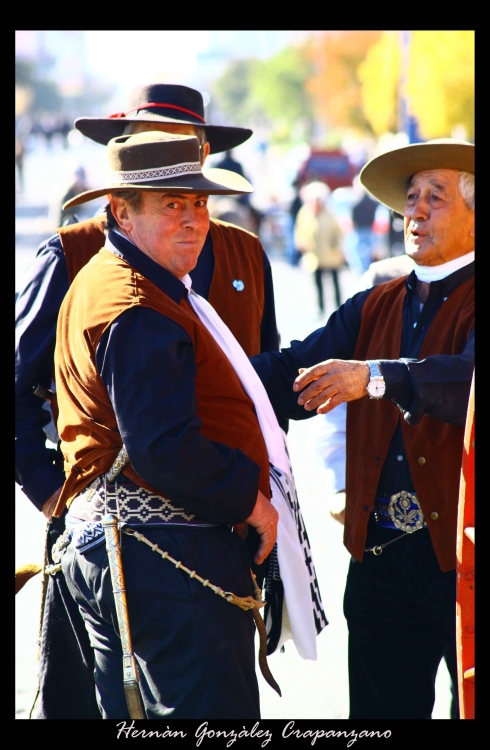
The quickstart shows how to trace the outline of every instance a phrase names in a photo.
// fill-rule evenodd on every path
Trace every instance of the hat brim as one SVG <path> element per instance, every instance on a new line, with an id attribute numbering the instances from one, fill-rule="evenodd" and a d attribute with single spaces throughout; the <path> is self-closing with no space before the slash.
<path id="1" fill-rule="evenodd" d="M 359 175 L 361 183 L 375 199 L 394 211 L 403 215 L 406 198 L 407 187 L 410 179 L 414 173 L 434 169 L 454 169 L 474 173 L 474 145 L 470 143 L 442 140 L 420 144 L 412 144 L 402 148 L 392 150 L 374 158 L 364 166 Z"/>
<path id="2" fill-rule="evenodd" d="M 145 185 L 128 183 L 108 183 L 103 187 L 83 192 L 63 204 L 63 210 L 76 206 L 111 193 L 117 190 L 134 190 L 159 192 L 220 195 L 248 194 L 253 192 L 253 187 L 246 179 L 236 173 L 227 170 L 216 168 L 210 168 L 202 174 L 177 176 L 170 179 L 158 180 Z"/>
<path id="3" fill-rule="evenodd" d="M 233 149 L 243 143 L 251 137 L 253 130 L 245 128 L 199 124 L 188 120 L 170 118 L 146 112 L 144 115 L 116 118 L 104 118 L 84 117 L 76 119 L 74 125 L 82 134 L 100 144 L 105 145 L 113 138 L 124 134 L 125 127 L 130 122 L 162 123 L 192 125 L 203 128 L 210 146 L 210 155 Z"/>

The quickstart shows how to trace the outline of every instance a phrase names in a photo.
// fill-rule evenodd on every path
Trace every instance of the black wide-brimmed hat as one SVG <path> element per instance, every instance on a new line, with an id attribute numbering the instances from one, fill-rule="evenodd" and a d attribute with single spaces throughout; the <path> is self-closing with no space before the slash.
<path id="1" fill-rule="evenodd" d="M 174 134 L 158 131 L 149 131 L 136 134 L 116 137 L 108 143 L 107 153 L 109 165 L 109 173 L 105 184 L 99 188 L 82 192 L 63 205 L 63 210 L 123 189 L 150 191 L 225 195 L 251 193 L 253 189 L 250 183 L 240 175 L 230 171 L 216 168 L 207 170 L 203 173 L 200 162 L 199 141 L 196 136 Z"/>
<path id="2" fill-rule="evenodd" d="M 386 152 L 370 160 L 362 169 L 359 176 L 361 182 L 364 186 L 376 199 L 396 212 L 403 215 L 407 196 L 407 189 L 410 178 L 417 172 L 436 169 L 454 169 L 474 173 L 475 169 L 475 145 L 469 142 L 446 138 L 408 145 Z"/>
<path id="3" fill-rule="evenodd" d="M 105 145 L 113 138 L 122 135 L 128 122 L 135 122 L 189 124 L 203 128 L 212 154 L 232 149 L 247 140 L 252 134 L 252 130 L 244 128 L 212 125 L 206 124 L 205 119 L 203 97 L 199 91 L 182 85 L 164 84 L 151 84 L 138 87 L 131 93 L 126 111 L 113 114 L 105 118 L 89 117 L 82 117 L 75 120 L 75 126 L 82 134 L 99 143 Z"/>

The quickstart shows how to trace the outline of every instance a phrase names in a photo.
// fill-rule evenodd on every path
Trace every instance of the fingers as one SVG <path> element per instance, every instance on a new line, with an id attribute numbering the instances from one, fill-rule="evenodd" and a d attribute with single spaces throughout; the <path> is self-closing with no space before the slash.
<path id="1" fill-rule="evenodd" d="M 303 389 L 298 398 L 298 404 L 303 405 L 306 411 L 312 411 L 316 409 L 319 414 L 327 413 L 341 403 L 358 399 L 366 395 L 366 388 L 369 378 L 369 366 L 367 362 L 354 360 L 347 361 L 343 360 L 328 360 L 310 368 L 302 368 L 292 387 L 295 391 Z"/>
<path id="2" fill-rule="evenodd" d="M 264 522 L 257 525 L 255 527 L 260 536 L 260 544 L 254 559 L 257 564 L 261 564 L 270 553 L 276 541 L 277 535 L 277 531 L 278 513 L 268 500 L 267 502 L 269 505 L 271 513 L 267 513 L 267 518 Z"/>
<path id="3" fill-rule="evenodd" d="M 256 503 L 252 512 L 247 521 L 250 525 L 254 526 L 261 537 L 259 547 L 253 560 L 258 564 L 262 563 L 270 553 L 276 541 L 277 531 L 278 513 L 267 498 L 259 490 Z"/>
<path id="4" fill-rule="evenodd" d="M 331 400 L 334 399 L 337 393 L 333 386 L 329 383 L 324 383 L 323 379 L 321 378 L 312 384 L 302 393 L 298 399 L 298 403 L 304 406 L 306 410 L 311 411 L 325 404 Z M 331 407 L 326 410 L 329 411 L 332 407 Z"/>
<path id="5" fill-rule="evenodd" d="M 326 361 L 309 368 L 299 368 L 300 373 L 294 382 L 293 387 L 293 391 L 300 391 L 311 382 L 315 381 L 328 371 L 329 361 Z"/>
<path id="6" fill-rule="evenodd" d="M 277 530 L 268 529 L 263 533 L 261 535 L 260 545 L 254 558 L 255 563 L 259 565 L 265 560 L 272 550 L 276 540 L 277 534 Z"/>

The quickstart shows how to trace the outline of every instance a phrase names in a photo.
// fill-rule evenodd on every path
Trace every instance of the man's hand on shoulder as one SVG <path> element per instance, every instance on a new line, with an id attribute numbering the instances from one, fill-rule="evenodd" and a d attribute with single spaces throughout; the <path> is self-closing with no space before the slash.
<path id="1" fill-rule="evenodd" d="M 341 403 L 356 400 L 367 395 L 366 388 L 369 381 L 370 373 L 368 362 L 363 361 L 330 359 L 309 368 L 300 368 L 300 375 L 296 378 L 292 390 L 299 391 L 308 386 L 301 394 L 298 399 L 298 403 L 304 406 L 307 411 L 317 410 L 317 414 L 324 414 L 329 412 Z"/>
<path id="2" fill-rule="evenodd" d="M 61 491 L 62 487 L 54 492 L 42 506 L 42 512 L 46 518 L 50 521 Z"/>
<path id="3" fill-rule="evenodd" d="M 260 544 L 254 559 L 256 564 L 260 564 L 264 561 L 271 551 L 275 543 L 277 534 L 278 513 L 271 503 L 259 489 L 256 503 L 251 514 L 246 520 L 246 524 L 239 524 L 235 526 L 235 530 L 240 537 L 246 536 L 245 526 L 248 524 L 255 527 L 258 533 L 261 537 Z"/>

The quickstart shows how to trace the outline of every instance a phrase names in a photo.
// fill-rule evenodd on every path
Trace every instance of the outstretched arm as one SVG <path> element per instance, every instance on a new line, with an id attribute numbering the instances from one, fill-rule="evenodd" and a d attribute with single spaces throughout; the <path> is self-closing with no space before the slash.
<path id="1" fill-rule="evenodd" d="M 308 411 L 316 410 L 317 414 L 326 414 L 342 403 L 359 399 L 367 395 L 366 387 L 369 381 L 369 366 L 367 362 L 352 360 L 348 361 L 331 359 L 309 368 L 302 368 L 293 386 L 293 391 L 302 391 L 297 401 Z"/>

